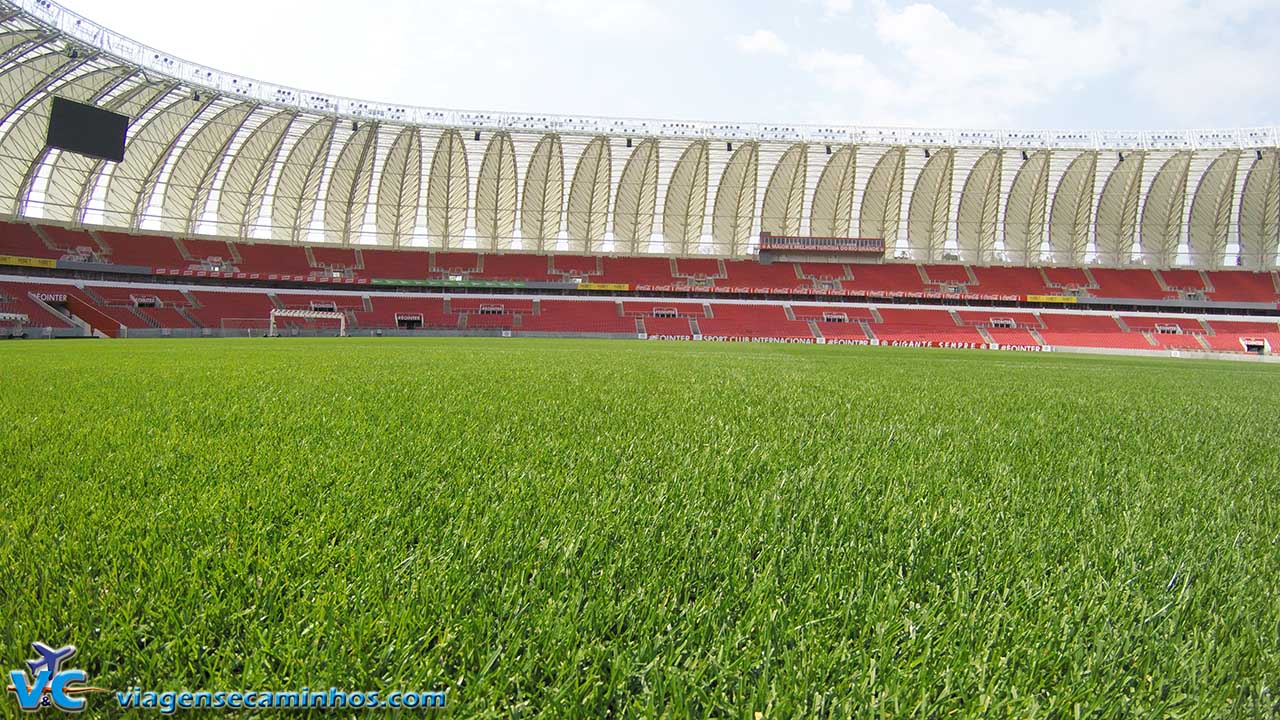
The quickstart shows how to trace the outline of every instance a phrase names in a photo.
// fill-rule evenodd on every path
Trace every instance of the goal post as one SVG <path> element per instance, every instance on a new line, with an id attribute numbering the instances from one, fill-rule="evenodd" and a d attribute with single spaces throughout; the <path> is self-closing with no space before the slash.
<path id="1" fill-rule="evenodd" d="M 337 320 L 339 324 L 339 336 L 346 337 L 346 315 L 340 312 L 293 309 L 272 309 L 269 316 L 268 335 L 272 337 L 277 337 L 277 318 L 287 318 L 309 320 Z"/>

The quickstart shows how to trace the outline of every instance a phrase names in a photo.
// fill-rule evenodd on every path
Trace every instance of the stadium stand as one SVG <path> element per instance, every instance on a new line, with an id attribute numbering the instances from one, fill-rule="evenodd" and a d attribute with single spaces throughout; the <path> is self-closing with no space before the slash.
<path id="1" fill-rule="evenodd" d="M 787 318 L 787 309 L 780 305 L 746 304 L 720 304 L 712 307 L 712 314 L 698 321 L 703 336 L 734 338 L 760 338 L 807 339 L 814 338 L 807 322 Z"/>
<path id="2" fill-rule="evenodd" d="M 1162 288 L 1154 272 L 1146 269 L 1104 269 L 1100 268 L 1086 271 L 1095 279 L 1096 288 L 1089 288 L 1089 294 L 1095 297 L 1139 299 L 1161 299 L 1176 297 L 1176 293 Z"/>
<path id="3" fill-rule="evenodd" d="M 110 250 L 104 258 L 114 264 L 158 268 L 185 268 L 190 264 L 182 255 L 172 238 L 144 235 L 135 235 L 99 230 L 98 235 Z"/>
<path id="4" fill-rule="evenodd" d="M 1221 302 L 1242 302 L 1280 304 L 1280 287 L 1277 287 L 1277 278 L 1275 273 L 1262 273 L 1238 271 L 1222 271 L 1205 273 L 1209 281 L 1210 287 L 1207 293 L 1210 299 Z"/>
<path id="5" fill-rule="evenodd" d="M 637 329 L 633 320 L 619 314 L 617 303 L 608 301 L 541 300 L 531 314 L 523 316 L 522 329 L 528 331 L 558 333 L 601 333 L 634 334 Z"/>
<path id="6" fill-rule="evenodd" d="M 764 263 L 739 259 L 593 256 L 565 254 L 491 253 L 281 245 L 74 229 L 11 222 L 0 224 L 0 255 L 57 260 L 64 259 L 151 268 L 159 275 L 341 283 L 398 280 L 454 279 L 515 282 L 586 282 L 624 284 L 643 291 L 698 289 L 718 292 L 784 294 L 843 294 L 856 297 L 922 297 L 954 294 L 991 299 L 1021 299 L 1031 296 L 1079 294 L 1094 298 L 1127 301 L 1186 299 L 1228 303 L 1280 304 L 1280 282 L 1275 273 L 1228 270 L 1219 271 L 1049 267 L 1037 268 L 989 266 L 791 262 Z"/>
<path id="7" fill-rule="evenodd" d="M 138 284 L 98 283 L 79 285 L 7 280 L 0 282 L 0 311 L 27 314 L 32 327 L 72 328 L 75 324 L 32 301 L 30 292 L 65 298 L 58 303 L 99 331 L 113 337 L 129 333 L 192 331 L 263 331 L 271 309 L 325 310 L 346 313 L 349 329 L 380 330 L 518 331 L 532 333 L 577 334 L 724 339 L 762 339 L 900 344 L 1003 346 L 1033 349 L 1048 346 L 1150 350 L 1205 350 L 1244 353 L 1246 338 L 1280 349 L 1280 320 L 1252 321 L 1151 313 L 1107 313 L 1067 310 L 989 309 L 875 305 L 654 300 L 318 292 L 292 290 L 183 288 Z M 336 321 L 289 320 L 279 321 L 283 328 L 310 327 L 336 329 Z"/>
<path id="8" fill-rule="evenodd" d="M 5 282 L 0 285 L 0 312 L 18 313 L 28 316 L 30 326 L 37 327 L 70 328 L 74 325 L 64 317 L 48 311 L 38 302 L 31 298 L 31 294 L 57 295 L 66 295 L 66 286 L 19 282 Z"/>
<path id="9" fill-rule="evenodd" d="M 1054 295 L 1063 294 L 1061 289 L 1047 286 L 1042 276 L 1034 268 L 1006 267 L 991 266 L 972 268 L 978 284 L 969 288 L 971 292 L 982 294 L 1023 296 L 1032 295 Z"/>

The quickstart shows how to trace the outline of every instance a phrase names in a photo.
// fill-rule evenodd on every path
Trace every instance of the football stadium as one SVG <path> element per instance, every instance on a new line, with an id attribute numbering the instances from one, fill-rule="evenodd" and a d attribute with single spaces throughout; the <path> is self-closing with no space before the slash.
<path id="1" fill-rule="evenodd" d="M 0 334 L 1 338 L 0 646 L 9 683 L 0 717 L 82 710 L 87 717 L 136 717 L 211 709 L 238 717 L 344 716 L 844 718 L 848 717 L 1277 718 L 1280 701 L 1280 128 L 1146 131 L 981 130 L 669 120 L 447 110 L 341 97 L 224 72 L 144 44 L 49 0 L 0 1 Z"/>

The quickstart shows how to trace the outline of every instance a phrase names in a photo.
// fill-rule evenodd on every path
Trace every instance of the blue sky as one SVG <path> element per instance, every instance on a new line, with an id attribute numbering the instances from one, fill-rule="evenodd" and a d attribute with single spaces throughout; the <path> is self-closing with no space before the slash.
<path id="1" fill-rule="evenodd" d="M 63 4 L 113 29 L 184 58 L 264 80 L 366 99 L 452 108 L 711 120 L 994 128 L 1169 129 L 1264 126 L 1280 123 L 1275 69 L 1280 67 L 1280 3 L 1270 0 L 1069 2 L 1050 6 L 1014 1 L 902 3 L 885 0 L 718 0 L 461 0 L 449 3 L 397 0 L 360 3 L 224 0 L 212 6 L 165 0 L 63 0 Z"/>

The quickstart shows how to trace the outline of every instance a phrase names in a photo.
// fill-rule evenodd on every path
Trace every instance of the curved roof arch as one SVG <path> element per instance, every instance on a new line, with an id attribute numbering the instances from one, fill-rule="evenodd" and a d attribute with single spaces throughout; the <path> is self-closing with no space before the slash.
<path id="1" fill-rule="evenodd" d="M 811 234 L 822 237 L 843 237 L 850 232 L 853 216 L 857 147 L 852 145 L 842 147 L 829 157 L 815 188 L 810 209 Z"/>
<path id="2" fill-rule="evenodd" d="M 270 241 L 555 251 L 737 255 L 751 252 L 754 231 L 883 237 L 892 255 L 902 243 L 919 259 L 938 259 L 951 231 L 963 261 L 1038 264 L 1046 232 L 1054 262 L 1124 264 L 1139 258 L 1152 265 L 1275 267 L 1277 225 L 1272 178 L 1280 132 L 1274 127 L 1186 131 L 1084 131 L 826 126 L 635 119 L 441 109 L 339 97 L 230 74 L 133 41 L 48 0 L 10 0 L 0 32 L 0 214 L 19 219 Z M 112 163 L 45 148 L 41 137 L 51 95 L 56 92 L 130 117 L 125 162 Z M 1029 158 L 1020 168 L 1009 167 L 1020 154 Z"/>
<path id="3" fill-rule="evenodd" d="M 1191 153 L 1180 152 L 1167 159 L 1158 171 L 1147 192 L 1140 221 L 1141 239 L 1141 252 L 1157 266 L 1164 268 L 1171 267 L 1175 264 L 1181 240 L 1188 174 L 1190 170 Z"/>
<path id="4" fill-rule="evenodd" d="M 476 233 L 479 246 L 491 249 L 508 248 L 516 226 L 518 173 L 514 146 L 509 133 L 501 132 L 493 134 L 487 146 L 477 177 L 475 208 Z"/>
<path id="5" fill-rule="evenodd" d="M 689 255 L 691 248 L 696 246 L 701 236 L 704 223 L 708 188 L 708 142 L 698 141 L 689 145 L 679 159 L 669 181 L 664 203 L 662 233 L 665 243 L 666 251 Z"/>
<path id="6" fill-rule="evenodd" d="M 906 147 L 899 146 L 891 148 L 879 159 L 871 173 L 864 191 L 859 221 L 859 236 L 884 239 L 888 256 L 893 253 L 898 237 L 902 203 Z"/>
<path id="7" fill-rule="evenodd" d="M 762 230 L 778 235 L 799 235 L 802 219 L 808 158 L 807 145 L 795 144 L 788 148 L 776 165 L 766 188 L 761 216 Z"/>
<path id="8" fill-rule="evenodd" d="M 609 139 L 605 136 L 597 136 L 589 142 L 581 154 L 574 172 L 568 198 L 566 222 L 568 231 L 569 249 L 580 252 L 599 251 L 605 238 L 608 222 L 611 191 L 612 161 Z"/>
<path id="9" fill-rule="evenodd" d="M 1073 160 L 1060 180 L 1055 191 L 1049 217 L 1049 241 L 1054 261 L 1063 264 L 1079 264 L 1085 261 L 1092 222 L 1093 200 L 1098 154 L 1095 150 L 1082 154 Z"/>
<path id="10" fill-rule="evenodd" d="M 1019 265 L 1029 265 L 1039 262 L 1045 227 L 1050 165 L 1050 151 L 1042 150 L 1030 155 L 1023 163 L 1016 175 L 1006 200 L 1005 225 L 1005 248 L 1010 261 Z"/>
<path id="11" fill-rule="evenodd" d="M 1225 261 L 1239 156 L 1239 151 L 1231 150 L 1223 153 L 1212 163 L 1201 178 L 1192 201 L 1189 223 L 1189 248 L 1195 264 L 1206 267 L 1215 268 L 1221 267 Z"/>
<path id="12" fill-rule="evenodd" d="M 726 249 L 729 255 L 738 255 L 745 251 L 749 241 L 755 217 L 759 148 L 758 143 L 749 142 L 740 145 L 731 157 L 722 174 L 715 197 L 712 222 L 712 241 L 714 246 Z"/>
<path id="13" fill-rule="evenodd" d="M 941 259 L 946 241 L 952 196 L 952 185 L 955 154 L 953 149 L 947 148 L 932 154 L 922 170 L 916 182 L 908 211 L 908 232 L 913 248 L 918 248 L 921 256 L 916 259 L 933 263 Z"/>
<path id="14" fill-rule="evenodd" d="M 1273 150 L 1260 152 L 1249 170 L 1245 180 L 1240 212 L 1239 228 L 1242 266 L 1255 270 L 1269 269 L 1280 264 L 1280 152 Z"/>
<path id="15" fill-rule="evenodd" d="M 956 232 L 959 254 L 962 261 L 974 263 L 987 263 L 995 256 L 998 229 L 1000 200 L 1000 182 L 1003 164 L 1003 151 L 999 149 L 987 150 L 977 161 L 966 178 L 958 207 Z"/>

